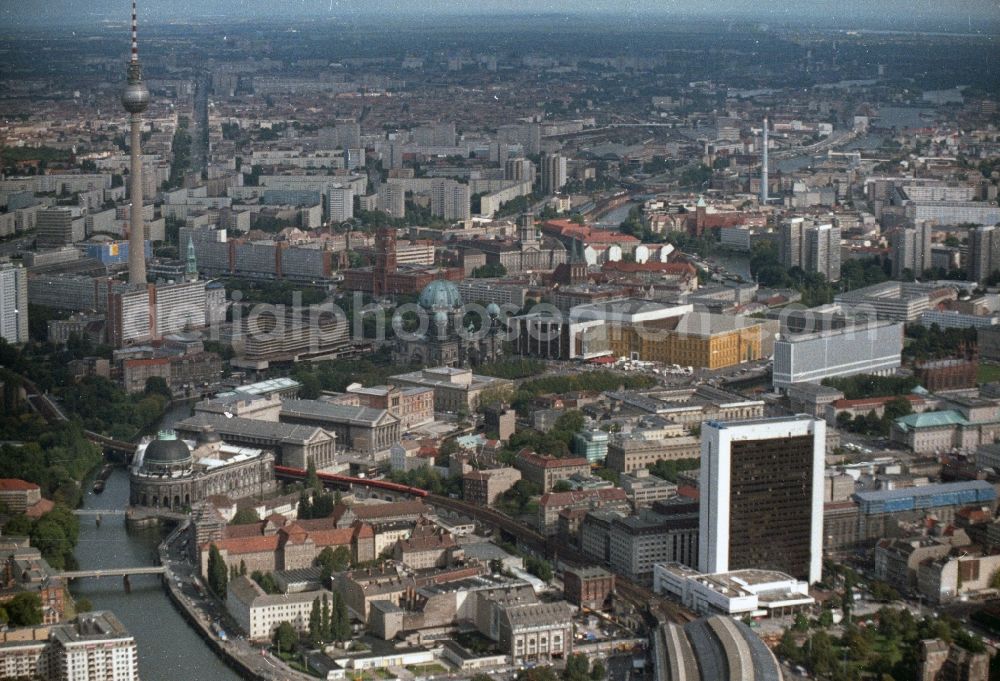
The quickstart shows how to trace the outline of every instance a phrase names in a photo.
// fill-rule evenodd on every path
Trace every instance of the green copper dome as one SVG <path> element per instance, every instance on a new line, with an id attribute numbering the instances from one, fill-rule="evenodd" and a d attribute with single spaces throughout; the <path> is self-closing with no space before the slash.
<path id="1" fill-rule="evenodd" d="M 420 306 L 427 310 L 438 309 L 454 309 L 462 306 L 463 302 L 460 294 L 457 288 L 452 282 L 445 280 L 436 280 L 431 282 L 424 288 L 419 297 L 418 302 Z"/>

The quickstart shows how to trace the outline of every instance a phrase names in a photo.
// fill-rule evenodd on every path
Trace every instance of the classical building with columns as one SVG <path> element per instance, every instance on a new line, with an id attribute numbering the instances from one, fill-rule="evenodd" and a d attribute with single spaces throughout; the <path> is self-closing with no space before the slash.
<path id="1" fill-rule="evenodd" d="M 334 435 L 341 449 L 372 455 L 388 451 L 401 437 L 400 419 L 384 409 L 341 404 L 332 401 L 286 399 L 281 402 L 280 423 L 319 427 Z"/>
<path id="2" fill-rule="evenodd" d="M 181 437 L 196 439 L 204 432 L 213 430 L 221 435 L 227 443 L 248 447 L 255 447 L 273 451 L 280 465 L 305 469 L 311 460 L 319 470 L 334 463 L 337 444 L 336 434 L 319 427 L 280 422 L 263 418 L 258 414 L 248 417 L 201 411 L 199 403 L 192 416 L 175 424 L 175 429 Z"/>
<path id="3" fill-rule="evenodd" d="M 271 494 L 276 489 L 273 454 L 260 449 L 239 446 L 225 443 L 214 429 L 205 429 L 196 440 L 181 440 L 173 432 L 163 432 L 155 439 L 139 446 L 129 472 L 130 486 L 130 504 L 179 510 L 184 509 L 213 495 L 225 495 L 233 499 Z"/>

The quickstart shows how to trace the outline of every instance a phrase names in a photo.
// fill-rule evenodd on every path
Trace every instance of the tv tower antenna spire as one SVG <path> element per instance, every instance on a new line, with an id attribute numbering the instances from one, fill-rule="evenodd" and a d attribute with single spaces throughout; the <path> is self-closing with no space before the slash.
<path id="1" fill-rule="evenodd" d="M 141 65 L 138 58 L 137 17 L 136 0 L 132 0 L 131 29 L 131 48 L 130 59 L 127 66 L 127 83 L 122 95 L 122 105 L 130 115 L 130 175 L 129 179 L 131 208 L 130 213 L 129 248 L 128 260 L 129 266 L 129 284 L 146 286 L 145 244 L 143 218 L 143 193 L 141 144 L 142 112 L 148 108 L 150 97 L 149 92 L 143 81 Z"/>

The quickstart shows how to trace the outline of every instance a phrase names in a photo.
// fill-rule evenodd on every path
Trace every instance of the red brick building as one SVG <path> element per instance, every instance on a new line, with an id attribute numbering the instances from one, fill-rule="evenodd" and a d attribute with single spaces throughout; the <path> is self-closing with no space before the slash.
<path id="1" fill-rule="evenodd" d="M 0 479 L 0 500 L 10 512 L 15 513 L 25 512 L 30 507 L 39 502 L 41 498 L 40 487 L 36 484 L 19 479 Z"/>
<path id="2" fill-rule="evenodd" d="M 693 235 L 699 236 L 707 230 L 716 229 L 724 227 L 745 226 L 753 228 L 762 228 L 767 226 L 767 215 L 760 213 L 749 213 L 741 211 L 725 210 L 716 210 L 709 207 L 701 200 L 693 213 L 685 214 L 687 231 Z"/>
<path id="3" fill-rule="evenodd" d="M 920 363 L 915 366 L 914 375 L 922 386 L 931 392 L 969 388 L 975 387 L 977 378 L 978 364 L 978 359 L 951 358 Z"/>
<path id="4" fill-rule="evenodd" d="M 255 571 L 268 572 L 310 567 L 323 548 L 344 546 L 351 551 L 352 561 L 359 563 L 374 559 L 374 531 L 368 523 L 354 522 L 350 527 L 337 527 L 334 518 L 291 521 L 280 515 L 274 515 L 259 523 L 248 525 L 226 526 L 222 538 L 204 542 L 199 547 L 201 574 L 207 578 L 208 556 L 212 545 L 216 546 L 228 569 L 245 567 L 247 573 Z"/>
<path id="5" fill-rule="evenodd" d="M 527 448 L 518 453 L 515 462 L 515 467 L 521 471 L 523 479 L 533 482 L 540 487 L 543 493 L 551 491 L 556 482 L 570 478 L 573 474 L 590 474 L 590 465 L 586 458 L 558 458 L 538 455 Z"/>
<path id="6" fill-rule="evenodd" d="M 568 568 L 563 572 L 564 596 L 567 601 L 578 606 L 594 609 L 603 609 L 609 597 L 615 591 L 615 578 L 613 574 L 600 567 L 591 567 Z"/>
<path id="7" fill-rule="evenodd" d="M 377 234 L 375 249 L 375 261 L 372 267 L 355 268 L 343 270 L 344 279 L 341 287 L 348 291 L 359 291 L 377 296 L 396 295 L 416 295 L 435 279 L 445 279 L 451 281 L 461 281 L 465 278 L 462 268 L 440 268 L 415 265 L 399 265 L 397 259 L 395 229 L 381 228 Z"/>

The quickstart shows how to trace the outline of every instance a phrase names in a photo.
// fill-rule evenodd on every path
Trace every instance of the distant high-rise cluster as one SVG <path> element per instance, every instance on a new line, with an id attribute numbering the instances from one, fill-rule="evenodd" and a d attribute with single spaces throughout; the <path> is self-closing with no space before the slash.
<path id="1" fill-rule="evenodd" d="M 534 183 L 535 177 L 535 170 L 534 165 L 529 159 L 519 157 L 507 159 L 504 166 L 505 172 L 503 178 L 507 180 L 522 181 Z"/>
<path id="2" fill-rule="evenodd" d="M 377 205 L 378 209 L 387 213 L 394 218 L 401 218 L 405 217 L 405 187 L 401 185 L 393 183 L 384 183 L 379 185 L 377 193 Z"/>
<path id="3" fill-rule="evenodd" d="M 780 229 L 779 256 L 783 267 L 788 268 L 798 267 L 807 272 L 821 274 L 830 282 L 839 281 L 841 272 L 841 259 L 840 248 L 841 232 L 840 228 L 830 224 L 813 224 L 802 218 L 793 218 L 783 222 Z"/>
<path id="4" fill-rule="evenodd" d="M 970 280 L 980 282 L 985 281 L 994 270 L 1000 269 L 1000 231 L 994 226 L 979 226 L 969 231 L 968 256 L 968 276 Z"/>
<path id="5" fill-rule="evenodd" d="M 567 158 L 559 154 L 551 154 L 542 158 L 542 190 L 544 194 L 554 194 L 560 191 L 567 181 Z"/>
<path id="6" fill-rule="evenodd" d="M 354 193 L 352 187 L 339 187 L 331 186 L 328 190 L 327 196 L 328 206 L 328 220 L 333 224 L 346 221 L 353 218 L 353 214 Z"/>
<path id="7" fill-rule="evenodd" d="M 431 194 L 431 213 L 448 221 L 465 220 L 471 218 L 470 203 L 470 185 L 447 179 L 436 179 L 432 181 Z"/>
<path id="8" fill-rule="evenodd" d="M 932 245 L 931 238 L 933 229 L 930 223 L 924 222 L 915 226 L 899 229 L 891 234 L 890 241 L 892 256 L 892 273 L 894 278 L 903 278 L 904 272 L 908 271 L 911 277 L 918 277 L 927 269 L 931 268 Z"/>

